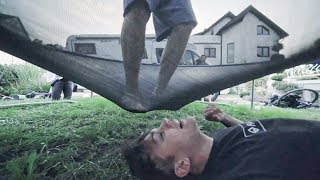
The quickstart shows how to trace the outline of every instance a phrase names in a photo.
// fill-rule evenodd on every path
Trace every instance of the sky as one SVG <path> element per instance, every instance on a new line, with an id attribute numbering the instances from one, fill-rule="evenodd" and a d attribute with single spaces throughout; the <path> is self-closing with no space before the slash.
<path id="1" fill-rule="evenodd" d="M 120 34 L 123 20 L 122 14 L 123 12 L 123 0 L 117 0 L 44 0 L 0 0 L 0 12 L 20 17 L 31 38 L 37 38 L 42 40 L 46 43 L 65 45 L 68 36 L 76 34 Z M 281 52 L 288 55 L 299 50 L 309 44 L 316 39 L 320 37 L 320 27 L 319 14 L 320 0 L 226 0 L 191 0 L 198 22 L 197 27 L 193 30 L 193 34 L 200 32 L 212 24 L 229 11 L 237 15 L 247 7 L 252 5 L 288 33 L 290 35 L 283 41 L 285 49 Z M 152 19 L 151 17 L 147 27 L 146 33 L 150 34 L 154 34 Z M 0 52 L 0 61 L 7 58 Z"/>

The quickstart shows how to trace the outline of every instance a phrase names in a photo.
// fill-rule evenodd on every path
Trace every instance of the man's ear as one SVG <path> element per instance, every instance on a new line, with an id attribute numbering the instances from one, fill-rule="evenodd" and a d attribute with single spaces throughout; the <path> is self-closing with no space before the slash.
<path id="1" fill-rule="evenodd" d="M 190 171 L 191 165 L 190 163 L 190 159 L 189 158 L 186 158 L 179 160 L 176 162 L 175 161 L 174 168 L 176 176 L 181 177 L 181 178 L 187 176 Z"/>

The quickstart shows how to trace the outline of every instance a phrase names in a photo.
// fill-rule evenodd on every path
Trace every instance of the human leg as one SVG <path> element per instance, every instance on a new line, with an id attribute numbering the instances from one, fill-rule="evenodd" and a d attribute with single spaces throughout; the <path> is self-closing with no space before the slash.
<path id="1" fill-rule="evenodd" d="M 63 91 L 64 82 L 60 81 L 57 81 L 52 88 L 52 100 L 59 100 L 61 97 L 62 89 Z"/>
<path id="2" fill-rule="evenodd" d="M 126 93 L 138 94 L 138 81 L 141 58 L 144 52 L 145 42 L 145 34 L 146 24 L 150 16 L 150 12 L 147 8 L 145 1 L 136 1 L 132 6 L 131 4 L 130 10 L 126 13 L 123 24 L 122 28 L 121 37 L 121 44 L 123 57 L 124 65 L 126 80 Z"/>
<path id="3" fill-rule="evenodd" d="M 73 90 L 73 82 L 69 81 L 65 81 L 67 82 L 64 82 L 63 95 L 64 93 L 64 99 L 71 99 Z"/>
<path id="4" fill-rule="evenodd" d="M 141 97 L 139 94 L 139 73 L 140 65 L 144 51 L 145 43 L 145 35 L 146 23 L 148 22 L 150 15 L 150 11 L 148 8 L 148 6 L 144 0 L 136 0 L 129 5 L 129 7 L 125 8 L 125 15 L 121 33 L 121 43 L 125 74 L 126 82 L 125 92 L 122 98 L 122 104 L 126 106 L 129 109 L 135 109 L 138 111 L 142 111 L 146 108 L 142 105 Z"/>
<path id="5" fill-rule="evenodd" d="M 153 18 L 156 34 L 156 38 L 158 42 L 169 36 L 167 44 L 165 49 L 161 58 L 161 63 L 160 70 L 158 78 L 157 85 L 153 93 L 155 95 L 159 95 L 167 86 L 170 79 L 177 67 L 182 56 L 184 52 L 190 36 L 192 30 L 197 24 L 196 18 L 192 8 L 191 1 L 189 0 L 172 0 L 168 1 L 161 1 L 161 6 L 157 6 L 158 8 L 153 11 Z M 151 1 L 153 0 L 146 0 Z"/>
<path id="6" fill-rule="evenodd" d="M 189 39 L 189 37 L 193 28 L 194 28 L 194 24 L 188 23 L 185 23 L 178 25 L 172 29 L 172 31 L 167 43 L 165 49 L 161 58 L 160 70 L 157 83 L 157 86 L 154 91 L 154 95 L 158 95 L 163 92 L 163 91 L 167 86 L 169 81 L 176 69 L 181 59 L 184 52 Z"/>

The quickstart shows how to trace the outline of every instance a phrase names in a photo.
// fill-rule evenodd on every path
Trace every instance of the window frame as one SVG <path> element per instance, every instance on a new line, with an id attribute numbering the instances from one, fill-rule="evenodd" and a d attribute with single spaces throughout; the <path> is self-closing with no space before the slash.
<path id="1" fill-rule="evenodd" d="M 270 47 L 268 46 L 257 46 L 257 57 L 270 57 Z M 268 51 L 267 55 L 264 55 L 264 49 L 268 49 L 268 50 L 267 53 Z M 259 55 L 259 48 L 261 48 L 262 55 Z"/>
<path id="2" fill-rule="evenodd" d="M 183 55 L 180 61 L 182 61 L 178 64 L 182 65 L 189 66 L 195 65 L 195 61 L 193 51 L 187 49 L 183 54 Z M 186 53 L 190 53 L 191 56 L 192 64 L 185 64 L 185 63 L 184 59 L 183 59 L 186 54 Z"/>
<path id="3" fill-rule="evenodd" d="M 257 25 L 257 35 L 270 35 L 270 30 L 263 25 Z M 259 28 L 262 28 L 261 33 L 259 32 Z M 264 33 L 265 32 L 267 33 Z"/>
<path id="4" fill-rule="evenodd" d="M 234 63 L 235 49 L 235 44 L 233 43 L 228 43 L 227 46 L 227 63 L 229 64 Z M 230 61 L 229 56 L 229 45 L 233 45 L 233 54 L 232 61 Z"/>
<path id="5" fill-rule="evenodd" d="M 208 58 L 216 58 L 216 48 L 204 48 L 204 55 Z M 209 53 L 208 57 L 206 54 L 206 50 L 208 50 L 210 51 L 208 51 Z M 210 50 L 214 50 L 214 54 L 212 55 L 211 56 L 211 51 Z"/>
<path id="6" fill-rule="evenodd" d="M 96 48 L 96 44 L 94 43 L 74 43 L 74 51 L 77 53 L 88 55 L 96 55 L 97 53 Z M 79 52 L 79 48 L 81 49 L 80 45 L 81 46 L 87 46 L 89 45 L 93 45 L 93 47 L 92 52 L 85 53 L 80 51 Z"/>

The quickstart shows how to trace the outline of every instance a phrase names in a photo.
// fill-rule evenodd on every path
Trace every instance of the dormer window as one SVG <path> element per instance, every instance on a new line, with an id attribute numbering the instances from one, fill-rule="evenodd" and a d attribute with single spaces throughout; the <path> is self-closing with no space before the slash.
<path id="1" fill-rule="evenodd" d="M 269 34 L 269 29 L 262 25 L 258 25 L 257 28 L 257 35 L 269 35 L 270 33 Z"/>

